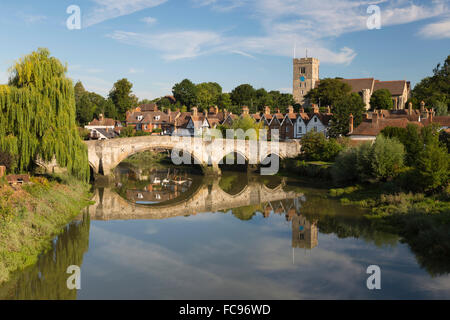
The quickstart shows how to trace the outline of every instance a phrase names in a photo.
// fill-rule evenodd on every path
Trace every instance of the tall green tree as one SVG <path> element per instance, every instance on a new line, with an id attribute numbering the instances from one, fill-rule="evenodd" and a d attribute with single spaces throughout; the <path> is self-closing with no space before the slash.
<path id="1" fill-rule="evenodd" d="M 172 90 L 173 94 L 177 101 L 181 103 L 181 105 L 184 105 L 190 108 L 194 106 L 198 103 L 197 98 L 197 88 L 195 84 L 191 81 L 189 79 L 185 79 L 179 83 L 175 84 Z"/>
<path id="2" fill-rule="evenodd" d="M 418 83 L 414 88 L 411 93 L 411 101 L 415 104 L 415 108 L 419 108 L 419 102 L 424 101 L 427 106 L 435 107 L 438 102 L 445 103 L 447 106 L 447 110 L 450 109 L 450 54 L 443 64 L 438 64 L 433 70 L 433 75 L 425 78 Z"/>
<path id="3" fill-rule="evenodd" d="M 200 107 L 205 108 L 207 108 L 217 103 L 222 93 L 222 89 L 220 85 L 214 82 L 207 82 L 209 83 L 204 82 L 197 85 L 197 99 Z"/>
<path id="4" fill-rule="evenodd" d="M 234 104 L 240 107 L 247 105 L 251 110 L 249 111 L 254 112 L 257 104 L 256 97 L 256 92 L 254 88 L 250 85 L 248 84 L 242 84 L 233 89 L 230 95 L 231 98 Z"/>
<path id="5" fill-rule="evenodd" d="M 350 114 L 354 115 L 353 116 L 353 125 L 355 129 L 361 123 L 363 119 L 363 115 L 365 111 L 365 105 L 361 97 L 356 93 L 351 94 L 343 97 L 339 100 L 335 102 L 333 110 L 333 114 L 330 125 L 329 132 L 330 137 L 337 137 L 345 135 L 349 133 L 349 128 Z"/>
<path id="6" fill-rule="evenodd" d="M 393 103 L 390 91 L 386 89 L 379 89 L 374 92 L 371 97 L 370 101 L 370 105 L 372 110 L 380 110 L 382 109 L 387 110 L 391 110 L 393 107 Z"/>
<path id="7" fill-rule="evenodd" d="M 125 120 L 126 116 L 126 112 L 132 108 L 137 105 L 138 101 L 137 97 L 132 93 L 133 84 L 125 78 L 117 81 L 114 85 L 112 89 L 109 94 L 109 97 L 112 101 L 115 106 L 116 112 L 117 112 L 117 116 L 119 120 Z"/>
<path id="8" fill-rule="evenodd" d="M 34 166 L 35 161 L 39 158 L 45 161 L 51 161 L 54 157 L 61 167 L 66 167 L 70 173 L 77 177 L 85 180 L 89 179 L 89 169 L 87 148 L 79 136 L 76 121 L 74 84 L 66 75 L 67 69 L 58 59 L 51 57 L 48 49 L 41 48 L 22 58 L 11 68 L 11 73 L 9 85 L 0 85 L 0 150 L 17 157 L 17 171 L 30 171 Z"/>
<path id="9" fill-rule="evenodd" d="M 319 86 L 309 91 L 305 97 L 305 98 L 310 100 L 312 103 L 319 104 L 319 102 L 321 106 L 328 106 L 326 105 L 334 106 L 348 96 L 351 92 L 351 87 L 347 84 L 338 79 L 325 78 L 325 79 L 320 80 Z"/>

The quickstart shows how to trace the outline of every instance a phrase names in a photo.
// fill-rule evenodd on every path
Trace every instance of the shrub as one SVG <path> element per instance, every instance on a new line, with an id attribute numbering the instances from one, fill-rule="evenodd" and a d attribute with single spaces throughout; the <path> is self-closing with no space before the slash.
<path id="1" fill-rule="evenodd" d="M 373 145 L 369 142 L 359 145 L 356 149 L 356 153 L 355 170 L 359 181 L 365 181 L 369 180 L 374 176 L 372 167 L 373 155 Z"/>
<path id="2" fill-rule="evenodd" d="M 396 139 L 385 138 L 383 135 L 379 135 L 376 140 L 373 146 L 372 154 L 373 158 L 372 163 L 372 172 L 375 177 L 381 180 L 385 180 L 387 179 L 396 177 L 403 166 L 404 162 L 405 152 L 404 146 Z"/>
<path id="3" fill-rule="evenodd" d="M 446 148 L 439 146 L 437 142 L 426 145 L 426 146 L 417 159 L 416 172 L 416 184 L 422 187 L 426 191 L 432 191 L 444 186 L 448 185 L 449 173 L 449 164 L 450 158 Z"/>
<path id="4" fill-rule="evenodd" d="M 357 171 L 355 169 L 355 164 L 357 160 L 357 148 L 349 148 L 341 152 L 337 157 L 335 162 L 332 167 L 331 172 L 333 179 L 338 183 L 343 183 L 352 181 L 356 181 L 358 177 Z"/>
<path id="5" fill-rule="evenodd" d="M 327 162 L 334 161 L 338 154 L 343 150 L 343 145 L 339 144 L 337 140 L 333 138 L 327 139 L 323 133 L 313 131 L 309 131 L 302 139 L 302 149 L 304 153 L 304 158 L 308 160 L 319 161 L 325 161 Z"/>

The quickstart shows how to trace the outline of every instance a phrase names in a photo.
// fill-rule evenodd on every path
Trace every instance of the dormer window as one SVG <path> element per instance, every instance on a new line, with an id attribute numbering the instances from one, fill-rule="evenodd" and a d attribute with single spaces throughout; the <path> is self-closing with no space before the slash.
<path id="1" fill-rule="evenodd" d="M 315 116 L 314 121 L 315 122 L 317 122 L 317 118 Z"/>
<path id="2" fill-rule="evenodd" d="M 160 116 L 158 116 L 160 115 L 156 116 L 155 115 L 154 120 L 159 121 L 160 120 Z"/>
<path id="3" fill-rule="evenodd" d="M 137 120 L 140 121 L 144 120 L 143 119 L 143 117 L 144 116 L 141 115 L 137 116 Z"/>

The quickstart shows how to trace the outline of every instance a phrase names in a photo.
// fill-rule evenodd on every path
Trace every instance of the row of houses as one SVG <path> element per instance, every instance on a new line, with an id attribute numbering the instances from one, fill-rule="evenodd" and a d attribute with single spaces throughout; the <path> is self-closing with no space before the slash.
<path id="1" fill-rule="evenodd" d="M 278 130 L 280 140 L 300 139 L 307 133 L 311 131 L 321 132 L 327 135 L 333 114 L 328 106 L 324 112 L 320 112 L 318 105 L 313 105 L 311 111 L 307 112 L 301 107 L 297 113 L 292 106 L 288 107 L 287 113 L 281 113 L 279 108 L 273 113 L 270 107 L 265 107 L 263 112 L 251 114 L 248 107 L 244 106 L 240 115 L 234 114 L 225 109 L 221 111 L 216 105 L 200 113 L 197 107 L 192 107 L 191 112 L 171 111 L 160 111 L 155 103 L 138 107 L 126 113 L 126 122 L 123 124 L 117 121 L 100 116 L 100 119 L 92 121 L 86 128 L 91 130 L 91 139 L 111 139 L 119 136 L 122 129 L 127 126 L 132 127 L 136 130 L 156 135 L 172 135 L 191 136 L 195 134 L 202 134 L 221 125 L 231 126 L 239 117 L 251 117 L 258 123 L 262 122 L 264 127 L 268 129 L 269 137 L 273 130 Z M 408 109 L 386 110 L 380 110 L 365 113 L 363 122 L 354 128 L 352 115 L 349 120 L 349 137 L 353 140 L 374 140 L 379 133 L 386 127 L 391 126 L 404 128 L 410 123 L 422 126 L 437 122 L 443 130 L 448 130 L 450 126 L 450 117 L 446 116 L 437 117 L 432 109 L 427 109 L 422 101 L 420 110 L 415 110 L 410 103 Z"/>
<path id="2" fill-rule="evenodd" d="M 393 127 L 406 128 L 408 124 L 416 125 L 422 127 L 434 124 L 438 125 L 439 129 L 450 133 L 450 116 L 436 116 L 433 108 L 427 109 L 423 101 L 419 110 L 411 108 L 413 104 L 409 103 L 408 109 L 396 110 L 379 110 L 366 113 L 362 122 L 358 127 L 354 128 L 353 123 L 353 117 L 350 115 L 349 126 L 349 136 L 352 141 L 356 142 L 371 141 L 375 140 L 377 135 L 386 127 Z"/>
<path id="3" fill-rule="evenodd" d="M 248 116 L 254 119 L 257 123 L 262 122 L 264 127 L 268 128 L 269 136 L 273 130 L 278 130 L 280 139 L 284 140 L 291 139 L 299 139 L 310 131 L 322 132 L 326 134 L 332 116 L 329 106 L 325 113 L 320 112 L 317 105 L 313 105 L 312 111 L 308 113 L 302 108 L 298 112 L 294 112 L 294 108 L 290 106 L 287 113 L 281 113 L 279 109 L 272 113 L 271 108 L 266 106 L 263 112 L 252 114 L 249 113 L 249 108 L 244 106 L 240 115 L 234 114 L 225 109 L 221 111 L 216 105 L 200 113 L 197 107 L 193 107 L 190 112 L 173 111 L 169 110 L 161 112 L 155 104 L 149 104 L 140 106 L 126 113 L 126 122 L 123 124 L 112 119 L 105 118 L 101 116 L 84 127 L 91 130 L 91 139 L 98 139 L 102 140 L 114 138 L 120 135 L 120 131 L 125 127 L 132 127 L 137 131 L 160 135 L 187 135 L 202 134 L 221 125 L 231 126 L 236 119 Z"/>

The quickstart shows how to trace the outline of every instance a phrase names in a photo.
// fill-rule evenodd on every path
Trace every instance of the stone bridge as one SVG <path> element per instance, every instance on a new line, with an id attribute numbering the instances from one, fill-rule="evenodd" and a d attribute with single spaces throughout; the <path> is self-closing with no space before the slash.
<path id="1" fill-rule="evenodd" d="M 300 200 L 304 195 L 293 191 L 283 191 L 284 183 L 273 189 L 257 182 L 251 182 L 239 193 L 235 195 L 231 195 L 222 190 L 219 185 L 218 180 L 209 185 L 203 184 L 187 199 L 183 199 L 179 202 L 165 203 L 148 206 L 133 203 L 123 198 L 117 193 L 109 188 L 101 189 L 97 189 L 92 200 L 96 203 L 88 208 L 91 219 L 98 220 L 123 220 L 154 219 L 163 219 L 180 216 L 194 215 L 199 213 L 212 212 L 217 212 L 247 206 L 259 206 L 262 211 L 267 210 L 276 211 L 278 208 L 284 212 L 295 209 L 299 212 Z"/>
<path id="2" fill-rule="evenodd" d="M 221 164 L 225 156 L 236 153 L 242 156 L 249 164 L 254 165 L 270 161 L 270 168 L 262 168 L 262 173 L 267 175 L 276 173 L 278 169 L 277 163 L 279 159 L 295 157 L 299 155 L 301 147 L 299 141 L 292 141 L 286 142 L 224 139 L 193 137 L 161 136 L 142 136 L 144 137 L 121 138 L 108 140 L 94 141 L 86 141 L 88 148 L 89 163 L 95 174 L 99 174 L 107 176 L 111 174 L 116 166 L 121 162 L 134 154 L 148 150 L 161 149 L 172 150 L 172 156 L 176 156 L 177 165 L 182 163 L 187 164 L 191 164 L 191 158 L 206 171 L 216 174 L 220 174 L 219 164 Z"/>

